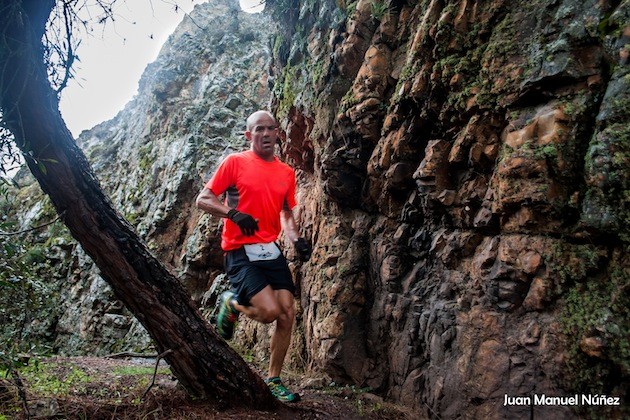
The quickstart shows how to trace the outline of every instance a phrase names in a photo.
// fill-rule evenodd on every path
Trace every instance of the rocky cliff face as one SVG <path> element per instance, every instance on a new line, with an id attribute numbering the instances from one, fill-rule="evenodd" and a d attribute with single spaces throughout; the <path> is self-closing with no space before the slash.
<path id="1" fill-rule="evenodd" d="M 616 395 L 628 402 L 628 297 L 630 224 L 628 103 L 630 80 L 628 69 L 630 7 L 627 1 L 476 1 L 461 0 L 387 1 L 277 0 L 268 4 L 268 17 L 243 15 L 229 0 L 218 0 L 197 8 L 180 26 L 143 77 L 138 95 L 116 118 L 82 134 L 79 140 L 113 201 L 199 301 L 222 270 L 218 221 L 200 213 L 193 205 L 196 194 L 224 154 L 247 147 L 242 136 L 244 117 L 266 104 L 271 86 L 273 107 L 284 129 L 281 156 L 298 170 L 298 219 L 315 246 L 312 260 L 301 265 L 287 249 L 300 294 L 298 320 L 289 365 L 330 380 L 368 386 L 413 408 L 422 417 L 508 418 L 530 416 L 532 407 L 503 407 L 504 396 L 594 394 Z M 75 249 L 66 280 L 71 291 L 62 298 L 63 315 L 57 324 L 57 348 L 63 352 L 106 352 L 150 345 L 139 327 L 116 301 L 89 261 Z M 253 346 L 255 356 L 266 356 L 268 329 L 244 321 L 237 334 L 240 345 Z M 574 418 L 576 406 L 533 407 L 533 413 L 550 418 Z M 604 407 L 603 413 L 620 415 L 620 407 Z M 274 21 L 282 29 L 273 35 Z"/>
<path id="2" fill-rule="evenodd" d="M 314 259 L 299 268 L 305 352 L 309 367 L 341 380 L 368 385 L 416 408 L 423 416 L 493 418 L 529 415 L 531 407 L 503 407 L 504 395 L 565 395 L 575 392 L 615 394 L 627 399 L 628 363 L 628 298 L 629 184 L 628 104 L 630 81 L 628 65 L 629 2 L 607 1 L 377 1 L 340 2 L 308 0 L 276 2 L 275 13 L 290 13 L 293 29 L 276 37 L 272 71 L 275 110 L 282 119 L 287 136 L 283 149 L 290 162 L 300 169 L 302 221 L 315 243 Z M 571 417 L 570 407 L 535 407 L 534 414 Z"/>

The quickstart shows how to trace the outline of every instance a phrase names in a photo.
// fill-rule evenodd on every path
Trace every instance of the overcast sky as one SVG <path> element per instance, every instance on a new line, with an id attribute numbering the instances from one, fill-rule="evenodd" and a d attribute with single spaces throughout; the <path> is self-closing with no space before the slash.
<path id="1" fill-rule="evenodd" d="M 136 93 L 140 77 L 147 64 L 155 60 L 161 47 L 185 15 L 191 11 L 195 4 L 205 3 L 207 0 L 120 0 L 114 4 L 115 23 L 108 22 L 106 27 L 95 25 L 93 35 L 83 37 L 77 53 L 81 61 L 75 64 L 76 79 L 70 81 L 61 96 L 60 110 L 67 125 L 76 138 L 82 131 L 114 117 Z M 247 11 L 260 11 L 261 7 L 252 10 L 252 4 L 259 5 L 261 0 L 241 0 L 241 6 Z M 177 2 L 178 11 L 174 10 Z"/>

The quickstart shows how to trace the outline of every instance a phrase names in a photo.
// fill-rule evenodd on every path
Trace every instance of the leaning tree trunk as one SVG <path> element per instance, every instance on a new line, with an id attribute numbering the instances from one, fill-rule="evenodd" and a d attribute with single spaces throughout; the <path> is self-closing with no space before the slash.
<path id="1" fill-rule="evenodd" d="M 16 143 L 23 153 L 31 171 L 73 235 L 98 266 L 104 279 L 109 283 L 117 296 L 141 322 L 155 342 L 159 352 L 164 353 L 173 373 L 190 394 L 200 397 L 214 397 L 232 403 L 271 407 L 275 402 L 263 381 L 205 322 L 180 283 L 151 253 L 132 228 L 115 209 L 100 187 L 83 153 L 76 145 L 59 112 L 57 95 L 48 80 L 42 40 L 47 20 L 54 5 L 54 0 L 2 0 L 0 11 L 0 102 L 4 123 L 14 136 Z"/>

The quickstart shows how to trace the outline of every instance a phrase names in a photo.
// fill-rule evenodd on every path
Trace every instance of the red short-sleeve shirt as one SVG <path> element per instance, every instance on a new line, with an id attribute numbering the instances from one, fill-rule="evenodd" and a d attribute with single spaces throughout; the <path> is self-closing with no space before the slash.
<path id="1" fill-rule="evenodd" d="M 280 212 L 283 208 L 293 209 L 296 205 L 295 194 L 296 187 L 294 170 L 286 164 L 275 158 L 271 162 L 263 160 L 250 150 L 245 152 L 229 155 L 220 165 L 216 172 L 206 185 L 217 197 L 226 192 L 225 205 L 248 214 L 258 220 L 259 230 L 252 236 L 244 236 L 239 227 L 229 219 L 225 219 L 222 235 L 222 249 L 227 251 L 239 248 L 245 244 L 274 242 L 281 231 Z"/>

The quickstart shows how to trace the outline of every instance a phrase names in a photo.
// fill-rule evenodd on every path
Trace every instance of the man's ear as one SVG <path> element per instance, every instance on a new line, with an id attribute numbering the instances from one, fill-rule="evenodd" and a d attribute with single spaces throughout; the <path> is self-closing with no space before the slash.
<path id="1" fill-rule="evenodd" d="M 245 136 L 248 141 L 252 141 L 251 140 L 252 133 L 249 131 L 245 131 Z"/>

